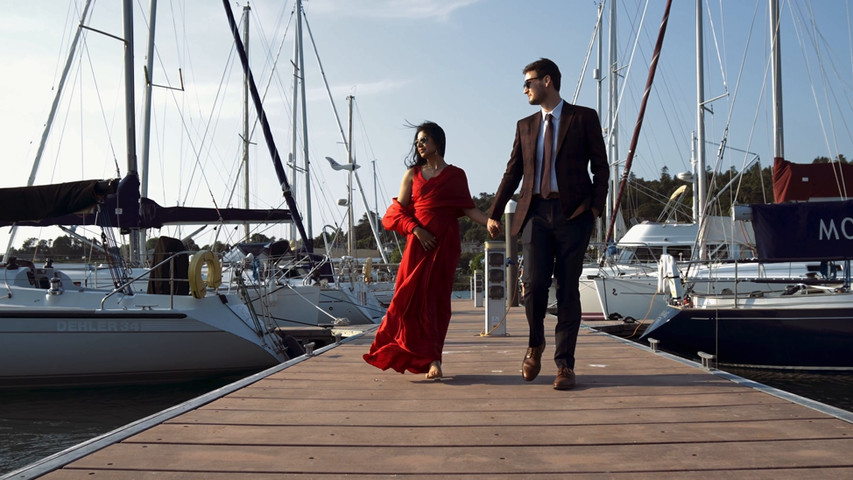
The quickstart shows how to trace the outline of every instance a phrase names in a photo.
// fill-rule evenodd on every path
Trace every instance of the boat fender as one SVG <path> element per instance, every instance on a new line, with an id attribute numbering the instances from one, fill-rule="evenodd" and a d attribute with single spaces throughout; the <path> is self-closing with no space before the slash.
<path id="1" fill-rule="evenodd" d="M 210 251 L 206 250 L 202 250 L 195 253 L 191 258 L 188 272 L 190 291 L 193 297 L 201 299 L 205 297 L 207 288 L 216 289 L 221 285 L 222 279 L 222 274 L 220 260 Z M 207 265 L 207 276 L 205 280 L 202 276 L 202 265 Z"/>
<path id="2" fill-rule="evenodd" d="M 363 268 L 363 272 L 364 280 L 367 284 L 371 283 L 372 277 L 372 258 L 368 257 L 365 261 Z"/>

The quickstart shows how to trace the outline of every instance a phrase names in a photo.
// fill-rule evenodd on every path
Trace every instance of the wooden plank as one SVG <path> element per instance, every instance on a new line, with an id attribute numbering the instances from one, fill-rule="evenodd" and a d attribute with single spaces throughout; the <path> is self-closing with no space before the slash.
<path id="1" fill-rule="evenodd" d="M 853 459 L 837 453 L 853 451 L 853 438 L 848 439 L 751 442 L 704 442 L 676 444 L 581 446 L 492 446 L 475 443 L 468 447 L 391 446 L 387 447 L 361 446 L 324 448 L 314 445 L 288 447 L 261 445 L 185 445 L 121 443 L 93 454 L 75 463 L 75 468 L 132 470 L 214 472 L 248 472 L 289 474 L 316 473 L 344 475 L 353 474 L 442 474 L 448 476 L 465 475 L 469 473 L 535 475 L 541 473 L 566 473 L 645 472 L 649 474 L 698 470 L 784 468 L 794 470 L 806 468 L 853 467 Z"/>
<path id="2" fill-rule="evenodd" d="M 853 478 L 853 468 L 838 468 L 826 467 L 803 469 L 797 472 L 795 477 L 788 469 L 742 470 L 722 469 L 710 471 L 651 472 L 617 472 L 595 473 L 587 472 L 537 473 L 534 478 L 542 480 L 646 480 L 650 478 L 657 480 L 707 480 L 711 478 L 724 478 L 728 480 L 776 480 L 782 478 L 796 478 L 800 480 L 817 480 Z M 282 480 L 282 475 L 277 473 L 267 474 L 263 473 L 231 471 L 227 472 L 147 471 L 127 471 L 111 470 L 106 472 L 111 480 L 231 480 Z M 102 471 L 67 469 L 52 474 L 51 479 L 58 480 L 90 480 Z M 465 480 L 515 480 L 528 477 L 512 473 L 497 473 L 479 474 L 475 473 L 463 475 Z M 312 473 L 287 475 L 287 478 L 310 478 L 316 480 L 340 480 L 341 474 L 328 474 Z M 399 479 L 401 475 L 347 474 L 345 478 L 353 480 Z M 449 477 L 444 474 L 407 474 L 404 478 L 408 480 L 445 480 Z"/>
<path id="3" fill-rule="evenodd" d="M 702 406 L 678 409 L 681 413 L 676 413 L 673 408 L 655 408 L 608 410 L 602 415 L 587 415 L 587 411 L 578 409 L 577 414 L 557 419 L 551 411 L 526 411 L 521 421 L 518 412 L 501 410 L 487 412 L 483 415 L 473 416 L 468 412 L 443 410 L 440 415 L 424 411 L 409 412 L 399 425 L 406 426 L 435 426 L 520 425 L 618 425 L 626 423 L 646 423 L 661 424 L 699 422 L 736 422 L 758 420 L 825 419 L 826 415 L 789 403 L 779 403 L 770 405 L 759 404 L 730 407 Z M 319 424 L 367 426 L 390 424 L 387 412 L 313 411 L 266 410 L 260 415 L 254 410 L 221 410 L 213 408 L 202 408 L 187 413 L 167 423 L 234 425 L 314 425 Z"/>
<path id="4" fill-rule="evenodd" d="M 509 430 L 507 425 L 417 426 L 403 424 L 359 426 L 325 425 L 279 425 L 163 424 L 138 435 L 125 443 L 211 444 L 297 446 L 301 445 L 346 446 L 356 445 L 382 447 L 395 446 L 469 446 L 473 443 L 492 446 L 547 446 L 554 445 L 571 446 L 706 442 L 711 441 L 720 442 L 817 439 L 845 439 L 850 432 L 832 418 L 802 420 L 798 419 L 773 421 L 757 420 L 742 421 L 734 425 L 730 422 L 704 422 L 659 424 L 651 423 L 624 423 L 615 428 L 607 428 L 602 424 L 580 425 L 515 425 Z"/>

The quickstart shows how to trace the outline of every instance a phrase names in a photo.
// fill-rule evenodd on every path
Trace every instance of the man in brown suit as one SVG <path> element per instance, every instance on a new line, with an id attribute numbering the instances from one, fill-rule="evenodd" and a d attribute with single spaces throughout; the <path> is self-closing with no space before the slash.
<path id="1" fill-rule="evenodd" d="M 524 91 L 531 105 L 540 105 L 541 111 L 519 121 L 509 161 L 489 213 L 488 230 L 493 237 L 501 232 L 501 213 L 517 188 L 521 184 L 517 207 L 510 229 L 513 235 L 522 234 L 523 256 L 523 300 L 529 327 L 529 346 L 522 365 L 523 379 L 533 381 L 540 371 L 542 353 L 545 347 L 544 321 L 552 275 L 556 282 L 557 310 L 554 360 L 558 369 L 553 388 L 567 391 L 575 386 L 574 355 L 581 319 L 579 280 L 586 251 L 595 221 L 604 208 L 609 180 L 609 168 L 598 115 L 594 110 L 564 102 L 559 95 L 561 75 L 557 65 L 548 59 L 543 58 L 524 67 Z"/>

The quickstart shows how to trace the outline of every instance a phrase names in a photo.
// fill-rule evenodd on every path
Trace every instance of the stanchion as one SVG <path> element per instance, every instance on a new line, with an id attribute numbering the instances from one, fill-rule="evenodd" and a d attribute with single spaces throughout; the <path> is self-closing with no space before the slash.
<path id="1" fill-rule="evenodd" d="M 489 335 L 506 335 L 506 325 L 504 320 L 506 312 L 506 256 L 505 245 L 501 242 L 485 242 L 485 260 L 487 270 L 486 279 L 485 324 L 485 332 Z"/>

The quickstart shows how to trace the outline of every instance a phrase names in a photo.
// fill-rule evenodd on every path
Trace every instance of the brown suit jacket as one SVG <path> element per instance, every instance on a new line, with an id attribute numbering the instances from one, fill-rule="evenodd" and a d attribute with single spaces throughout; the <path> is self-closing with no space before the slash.
<path id="1" fill-rule="evenodd" d="M 604 211 L 609 178 L 609 167 L 598 114 L 592 109 L 564 102 L 561 114 L 554 165 L 562 210 L 567 218 L 581 205 L 590 208 L 594 207 L 600 212 Z M 533 194 L 537 142 L 542 120 L 541 110 L 519 121 L 510 158 L 489 212 L 489 217 L 496 220 L 500 219 L 506 204 L 521 183 L 517 207 L 509 230 L 514 236 L 519 234 L 525 222 Z"/>

